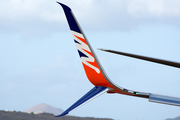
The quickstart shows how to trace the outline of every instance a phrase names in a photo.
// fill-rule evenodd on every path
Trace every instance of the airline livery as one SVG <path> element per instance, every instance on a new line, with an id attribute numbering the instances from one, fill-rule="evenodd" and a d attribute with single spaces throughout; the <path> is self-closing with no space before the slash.
<path id="1" fill-rule="evenodd" d="M 150 102 L 154 102 L 172 105 L 179 106 L 180 106 L 180 98 L 167 96 L 154 94 L 150 93 L 142 92 L 126 89 L 115 84 L 109 79 L 102 67 L 95 54 L 88 41 L 78 23 L 71 9 L 67 6 L 61 3 L 57 2 L 58 4 L 62 6 L 63 9 L 69 25 L 75 43 L 83 66 L 88 79 L 94 86 L 92 89 L 76 102 L 61 114 L 55 117 L 58 117 L 66 115 L 71 111 L 79 107 L 95 98 L 104 93 L 117 93 L 132 96 L 138 97 L 145 98 L 149 99 Z M 153 62 L 155 62 L 167 65 L 171 64 L 174 62 L 165 61 L 157 59 L 140 56 L 131 54 L 125 53 L 127 54 L 121 54 L 127 56 L 136 58 Z M 122 53 L 120 52 L 111 50 L 101 49 L 101 50 L 118 54 Z"/>

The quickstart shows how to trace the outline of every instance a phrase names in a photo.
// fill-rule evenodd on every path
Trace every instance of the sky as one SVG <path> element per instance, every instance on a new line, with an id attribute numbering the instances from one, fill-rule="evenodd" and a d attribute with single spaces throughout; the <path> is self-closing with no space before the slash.
<path id="1" fill-rule="evenodd" d="M 0 77 L 0 110 L 11 110 L 22 111 L 41 103 L 46 103 L 55 107 L 65 110 L 88 91 L 94 87 L 88 80 L 85 74 L 70 31 L 62 8 L 53 0 L 0 0 Z M 180 48 L 180 0 L 125 0 L 61 0 L 60 2 L 69 6 L 73 11 L 79 23 L 100 61 L 107 74 L 112 81 L 118 85 L 128 89 L 159 94 L 180 97 L 180 69 L 127 57 L 100 51 L 96 48 L 102 48 L 109 49 L 142 55 L 173 61 L 180 62 L 180 58 L 179 54 Z M 180 107 L 148 102 L 148 99 L 139 98 L 117 94 L 104 94 L 83 106 L 71 112 L 70 115 L 86 117 L 112 118 L 116 120 L 163 120 L 180 116 Z"/>

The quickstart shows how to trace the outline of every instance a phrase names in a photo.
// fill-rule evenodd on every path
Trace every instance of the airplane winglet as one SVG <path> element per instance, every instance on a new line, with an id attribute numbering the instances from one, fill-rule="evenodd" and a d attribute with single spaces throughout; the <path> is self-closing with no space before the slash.
<path id="1" fill-rule="evenodd" d="M 78 52 L 83 66 L 87 77 L 89 80 L 95 87 L 92 89 L 76 102 L 61 114 L 55 117 L 58 117 L 66 115 L 73 110 L 81 106 L 95 98 L 102 94 L 106 92 L 109 93 L 117 93 L 127 95 L 144 98 L 148 98 L 150 102 L 156 102 L 160 103 L 173 105 L 180 106 L 180 98 L 164 96 L 162 95 L 158 95 L 150 93 L 140 92 L 132 90 L 126 89 L 115 84 L 109 79 L 105 73 L 93 50 L 83 32 L 74 15 L 71 9 L 67 6 L 61 3 L 57 2 L 58 4 L 62 6 L 63 9 L 71 31 Z M 110 52 L 123 55 L 140 59 L 148 61 L 154 62 L 171 66 L 177 67 L 180 65 L 179 63 L 175 63 L 175 65 L 171 62 L 153 58 L 142 56 L 119 52 L 110 50 L 103 49 L 99 49 L 108 52 Z"/>
<path id="2" fill-rule="evenodd" d="M 107 77 L 95 54 L 88 41 L 76 19 L 71 9 L 67 6 L 61 3 L 57 2 L 63 9 L 67 20 L 69 25 L 69 27 L 73 36 L 74 41 L 76 46 L 82 63 L 87 77 L 92 84 L 96 86 L 101 86 L 108 87 L 112 86 L 108 80 L 106 79 Z"/>
<path id="3" fill-rule="evenodd" d="M 72 13 L 71 9 L 67 6 L 59 2 L 56 2 L 61 5 L 63 9 L 66 16 L 66 18 L 69 24 L 70 30 L 75 31 L 79 33 L 82 33 L 80 29 L 80 25 L 79 27 L 78 24 L 75 18 Z"/>
<path id="4" fill-rule="evenodd" d="M 65 115 L 69 113 L 71 111 L 81 106 L 97 97 L 106 92 L 110 89 L 106 88 L 108 87 L 96 86 L 92 89 L 81 98 L 71 106 L 65 111 L 61 114 L 55 117 L 60 117 Z"/>

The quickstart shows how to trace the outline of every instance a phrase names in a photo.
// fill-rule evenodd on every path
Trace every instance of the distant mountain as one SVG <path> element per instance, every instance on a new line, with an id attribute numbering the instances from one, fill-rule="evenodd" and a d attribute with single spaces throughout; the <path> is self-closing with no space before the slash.
<path id="1" fill-rule="evenodd" d="M 180 116 L 175 118 L 169 118 L 165 120 L 180 120 Z"/>
<path id="2" fill-rule="evenodd" d="M 64 111 L 62 109 L 53 107 L 53 106 L 43 103 L 41 104 L 39 104 L 35 106 L 23 111 L 24 112 L 29 113 L 33 112 L 34 113 L 50 113 L 56 115 L 58 115 L 62 113 Z"/>

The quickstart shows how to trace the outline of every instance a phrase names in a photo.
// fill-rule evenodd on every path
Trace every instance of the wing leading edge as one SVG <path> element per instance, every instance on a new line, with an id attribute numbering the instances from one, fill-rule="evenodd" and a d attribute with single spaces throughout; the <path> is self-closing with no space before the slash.
<path id="1" fill-rule="evenodd" d="M 73 13 L 69 7 L 61 3 L 57 2 L 58 4 L 62 6 L 63 9 L 67 20 L 69 25 L 69 27 L 73 36 L 79 55 L 87 77 L 88 79 L 95 87 L 92 89 L 86 94 L 71 106 L 61 114 L 55 117 L 58 117 L 66 115 L 71 111 L 81 106 L 102 94 L 106 92 L 109 93 L 116 93 L 133 96 L 138 97 L 145 98 L 149 99 L 150 102 L 155 102 L 173 105 L 180 106 L 180 98 L 172 97 L 165 96 L 148 93 L 142 92 L 126 89 L 115 84 L 108 78 L 103 69 L 88 41 L 78 23 Z"/>

